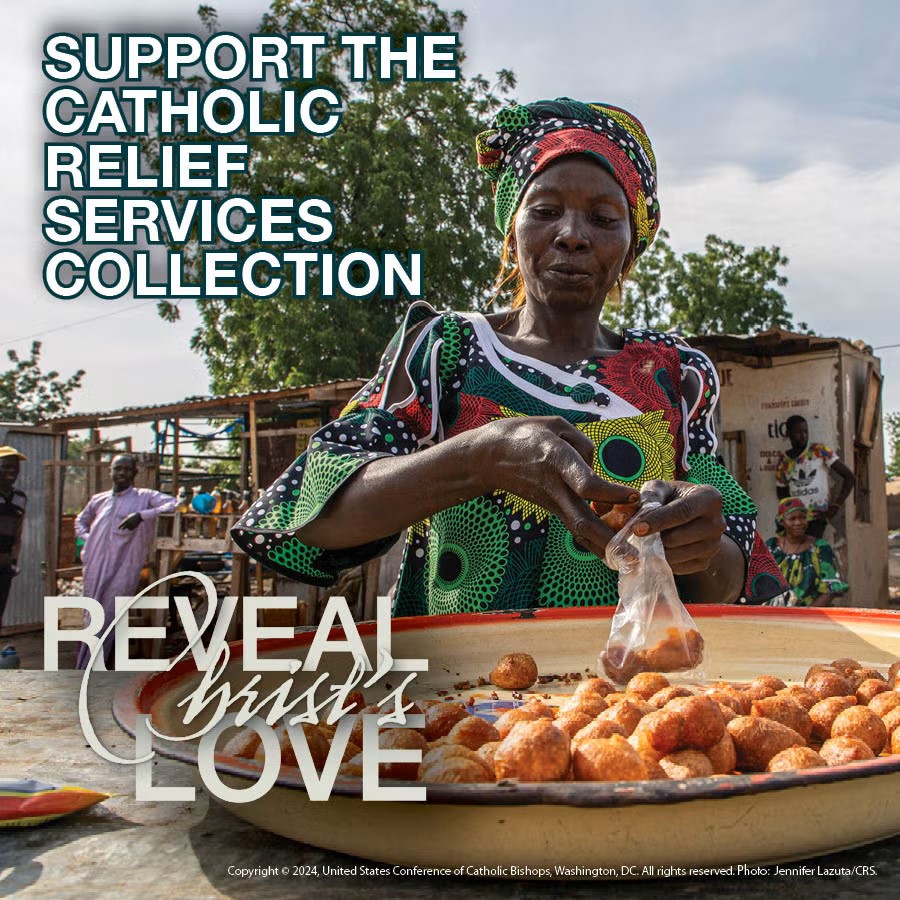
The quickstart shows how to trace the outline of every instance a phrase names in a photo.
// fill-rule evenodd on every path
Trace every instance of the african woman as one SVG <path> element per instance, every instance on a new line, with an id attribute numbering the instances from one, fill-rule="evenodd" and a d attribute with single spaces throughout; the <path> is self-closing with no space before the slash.
<path id="1" fill-rule="evenodd" d="M 602 561 L 613 531 L 597 513 L 650 496 L 662 505 L 643 511 L 633 528 L 638 535 L 659 531 L 682 598 L 690 602 L 761 602 L 785 590 L 783 580 L 755 529 L 755 505 L 717 461 L 713 414 L 718 397 L 717 372 L 707 357 L 670 335 L 640 329 L 614 333 L 599 322 L 604 303 L 654 237 L 659 225 L 655 161 L 649 140 L 639 120 L 617 107 L 563 99 L 507 108 L 477 141 L 479 164 L 494 183 L 496 222 L 504 236 L 502 279 L 516 286 L 511 309 L 490 314 L 436 311 L 423 301 L 411 305 L 377 372 L 337 419 L 317 431 L 306 452 L 251 506 L 233 533 L 238 544 L 268 566 L 300 580 L 328 586 L 343 569 L 381 554 L 409 528 L 394 603 L 395 616 L 551 606 L 615 604 L 618 578 Z"/>

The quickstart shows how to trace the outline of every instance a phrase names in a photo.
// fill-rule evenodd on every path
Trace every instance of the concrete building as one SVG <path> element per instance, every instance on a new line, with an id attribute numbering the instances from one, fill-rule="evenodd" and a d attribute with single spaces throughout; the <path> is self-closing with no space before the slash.
<path id="1" fill-rule="evenodd" d="M 856 474 L 856 487 L 825 537 L 835 547 L 843 576 L 852 587 L 843 605 L 862 607 L 882 607 L 888 604 L 887 504 L 885 494 L 885 470 L 880 398 L 881 388 L 880 360 L 859 342 L 772 330 L 755 336 L 706 336 L 691 339 L 691 344 L 707 352 L 717 367 L 722 388 L 717 420 L 721 454 L 730 470 L 751 495 L 759 507 L 759 528 L 764 538 L 773 536 L 777 501 L 774 473 L 779 456 L 787 448 L 786 421 L 791 415 L 800 414 L 809 422 L 810 441 L 829 445 Z"/>

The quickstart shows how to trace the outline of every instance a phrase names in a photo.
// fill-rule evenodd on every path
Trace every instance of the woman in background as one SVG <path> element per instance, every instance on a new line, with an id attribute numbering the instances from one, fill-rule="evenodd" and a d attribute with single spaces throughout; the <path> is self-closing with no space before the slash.
<path id="1" fill-rule="evenodd" d="M 777 515 L 779 535 L 766 541 L 796 600 L 796 605 L 805 606 L 826 607 L 832 605 L 833 600 L 849 590 L 849 585 L 841 580 L 838 573 L 831 545 L 823 539 L 810 536 L 807 532 L 808 516 L 807 509 L 801 498 L 787 497 L 780 502 Z"/>

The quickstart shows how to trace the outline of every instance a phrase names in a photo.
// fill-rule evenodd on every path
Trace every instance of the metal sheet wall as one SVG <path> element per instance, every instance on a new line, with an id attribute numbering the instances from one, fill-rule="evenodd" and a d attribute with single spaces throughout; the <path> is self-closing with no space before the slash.
<path id="1" fill-rule="evenodd" d="M 12 444 L 29 458 L 21 464 L 20 473 L 15 486 L 27 494 L 27 504 L 19 563 L 20 573 L 13 581 L 8 604 L 3 621 L 4 627 L 10 627 L 43 623 L 43 567 L 45 563 L 45 492 L 44 461 L 58 458 L 62 437 L 3 422 L 0 426 L 0 445 Z"/>

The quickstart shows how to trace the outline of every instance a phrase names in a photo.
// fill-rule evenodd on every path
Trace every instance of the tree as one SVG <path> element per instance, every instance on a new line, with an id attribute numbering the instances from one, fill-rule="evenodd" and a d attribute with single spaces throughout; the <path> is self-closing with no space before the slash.
<path id="1" fill-rule="evenodd" d="M 619 306 L 610 310 L 604 320 L 608 325 L 653 328 L 659 330 L 677 330 L 688 335 L 713 333 L 752 334 L 772 328 L 793 329 L 793 319 L 780 288 L 787 284 L 787 279 L 779 270 L 789 262 L 778 247 L 756 247 L 749 251 L 741 245 L 714 235 L 707 236 L 703 252 L 687 252 L 679 257 L 668 244 L 668 233 L 662 230 L 650 248 L 638 261 L 625 289 Z M 806 323 L 797 323 L 801 330 L 807 330 Z"/>
<path id="2" fill-rule="evenodd" d="M 891 455 L 890 460 L 886 468 L 886 477 L 889 479 L 900 478 L 900 412 L 892 412 L 884 414 L 884 427 L 891 449 Z"/>
<path id="3" fill-rule="evenodd" d="M 484 302 L 498 266 L 499 240 L 493 224 L 493 205 L 487 182 L 475 165 L 474 139 L 515 84 L 511 72 L 500 71 L 495 88 L 480 76 L 453 82 L 350 81 L 344 52 L 334 39 L 317 57 L 317 83 L 334 89 L 344 99 L 345 111 L 340 127 L 328 138 L 291 135 L 241 136 L 251 147 L 250 175 L 235 179 L 232 192 L 256 198 L 268 195 L 325 197 L 334 208 L 334 237 L 328 249 L 338 254 L 361 247 L 372 252 L 422 250 L 425 298 L 437 307 L 470 308 Z M 194 333 L 191 346 L 205 358 L 214 392 L 245 391 L 364 375 L 375 370 L 379 355 L 402 318 L 408 301 L 376 295 L 363 299 L 321 297 L 314 277 L 308 299 L 293 300 L 288 289 L 269 299 L 198 300 L 203 325 Z M 276 0 L 258 28 L 265 33 L 353 31 L 394 35 L 459 32 L 466 18 L 460 13 L 447 14 L 434 0 L 391 2 L 384 0 L 314 0 L 305 4 Z M 267 93 L 263 107 L 266 118 L 278 118 L 283 88 L 309 89 L 300 81 L 281 84 L 278 92 Z M 184 248 L 190 259 L 189 275 L 196 280 L 201 259 L 196 243 Z M 148 139 L 143 146 L 151 162 L 158 157 L 159 142 Z M 163 318 L 177 318 L 177 307 L 164 302 L 159 308 Z M 209 28 L 215 25 L 214 11 L 201 7 L 201 17 Z M 194 76 L 181 87 L 213 87 Z M 243 248 L 248 253 L 261 247 L 252 242 Z M 201 134 L 190 140 L 210 139 Z"/>
<path id="4" fill-rule="evenodd" d="M 58 371 L 41 372 L 40 365 L 41 342 L 32 342 L 29 358 L 20 358 L 14 349 L 6 352 L 13 367 L 0 374 L 0 420 L 20 422 L 30 422 L 64 412 L 69 406 L 71 395 L 81 384 L 84 370 L 79 370 L 67 379 L 60 380 Z"/>

